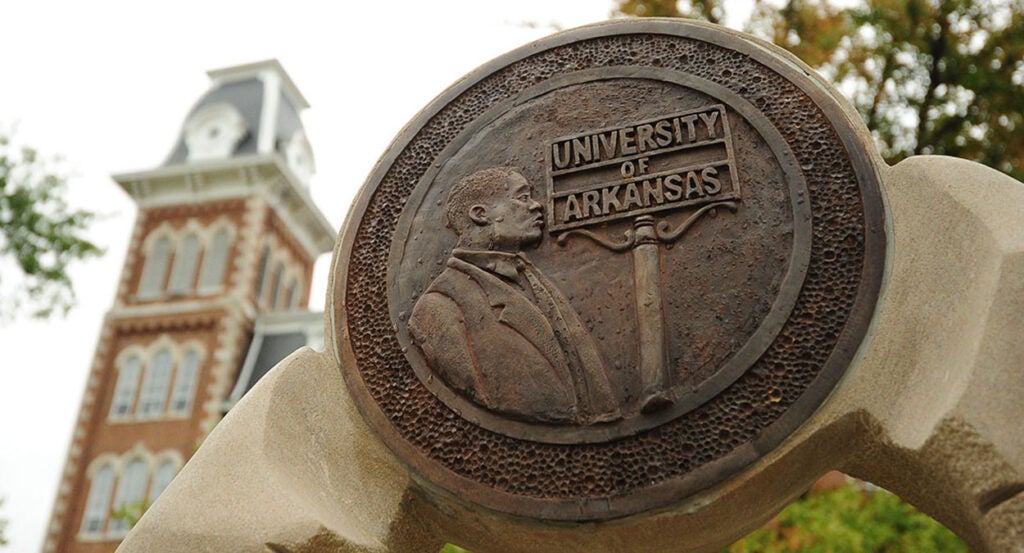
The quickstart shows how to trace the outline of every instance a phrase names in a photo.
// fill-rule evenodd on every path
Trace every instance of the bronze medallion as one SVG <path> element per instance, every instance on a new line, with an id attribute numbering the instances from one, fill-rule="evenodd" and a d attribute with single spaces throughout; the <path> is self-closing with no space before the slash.
<path id="1" fill-rule="evenodd" d="M 470 502 L 510 514 L 553 520 L 601 520 L 668 505 L 724 480 L 775 447 L 819 406 L 849 365 L 869 325 L 881 282 L 885 245 L 883 208 L 876 171 L 859 136 L 831 95 L 787 59 L 735 33 L 684 21 L 620 21 L 562 33 L 501 57 L 460 81 L 415 118 L 376 167 L 349 218 L 335 265 L 333 310 L 337 344 L 347 384 L 364 416 L 398 456 L 431 484 Z"/>

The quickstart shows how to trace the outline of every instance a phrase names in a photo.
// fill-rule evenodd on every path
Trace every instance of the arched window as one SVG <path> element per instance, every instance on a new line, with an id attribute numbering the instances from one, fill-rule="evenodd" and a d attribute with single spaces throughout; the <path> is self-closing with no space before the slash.
<path id="1" fill-rule="evenodd" d="M 263 298 L 265 293 L 265 287 L 267 274 L 269 271 L 269 265 L 271 260 L 270 256 L 271 252 L 270 245 L 264 247 L 260 257 L 257 278 L 255 286 L 256 298 L 256 303 L 259 304 Z"/>
<path id="2" fill-rule="evenodd" d="M 282 309 L 294 309 L 293 304 L 295 300 L 297 289 L 297 279 L 293 277 L 293 278 L 289 280 L 289 283 L 282 298 Z"/>
<path id="3" fill-rule="evenodd" d="M 214 234 L 211 244 L 204 254 L 199 283 L 199 288 L 201 292 L 213 290 L 220 286 L 223 282 L 231 244 L 231 235 L 227 229 L 221 229 Z"/>
<path id="4" fill-rule="evenodd" d="M 167 398 L 171 375 L 173 358 L 169 347 L 163 347 L 151 359 L 143 377 L 142 386 L 136 412 L 137 418 L 159 418 L 163 413 Z"/>
<path id="5" fill-rule="evenodd" d="M 292 282 L 289 292 L 291 296 L 288 305 L 289 309 L 294 310 L 298 310 L 300 301 L 302 300 L 303 290 L 302 285 L 297 277 Z"/>
<path id="6" fill-rule="evenodd" d="M 133 354 L 124 361 L 119 370 L 119 374 L 110 409 L 110 417 L 114 418 L 128 416 L 135 402 L 141 368 L 141 360 L 138 355 Z"/>
<path id="7" fill-rule="evenodd" d="M 158 467 L 154 473 L 152 483 L 150 488 L 149 501 L 150 503 L 154 502 L 169 484 L 176 474 L 177 470 L 175 463 L 170 460 L 164 460 Z"/>
<path id="8" fill-rule="evenodd" d="M 279 262 L 274 269 L 273 276 L 271 282 L 271 296 L 268 303 L 269 307 L 273 309 L 277 307 L 278 298 L 281 294 L 282 283 L 284 268 L 283 262 Z"/>
<path id="9" fill-rule="evenodd" d="M 133 510 L 141 510 L 142 504 L 146 497 L 146 489 L 149 482 L 148 465 L 141 459 L 135 459 L 127 465 L 119 479 L 113 511 L 128 509 Z M 114 517 L 110 524 L 109 533 L 118 536 L 125 534 L 129 528 L 127 522 L 124 518 Z"/>
<path id="10" fill-rule="evenodd" d="M 163 291 L 164 283 L 171 252 L 171 240 L 165 236 L 157 239 L 148 253 L 139 283 L 138 295 L 143 298 L 151 298 L 159 296 Z"/>
<path id="11" fill-rule="evenodd" d="M 173 413 L 180 414 L 187 414 L 191 407 L 195 391 L 201 357 L 199 352 L 188 349 L 177 371 L 172 392 L 169 410 Z"/>
<path id="12" fill-rule="evenodd" d="M 115 476 L 114 468 L 108 464 L 103 466 L 93 477 L 84 512 L 81 530 L 81 534 L 98 534 L 102 533 L 106 524 L 109 511 Z"/>
<path id="13" fill-rule="evenodd" d="M 181 242 L 176 253 L 168 285 L 168 291 L 173 294 L 184 295 L 191 291 L 195 276 L 200 251 L 200 242 L 198 236 L 193 233 L 186 236 Z"/>

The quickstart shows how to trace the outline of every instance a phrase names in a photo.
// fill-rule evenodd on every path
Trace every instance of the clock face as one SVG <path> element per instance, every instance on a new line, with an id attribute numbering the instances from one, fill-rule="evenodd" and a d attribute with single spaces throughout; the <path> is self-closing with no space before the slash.
<path id="1" fill-rule="evenodd" d="M 289 166 L 296 175 L 303 183 L 308 184 L 311 177 L 315 170 L 315 166 L 311 148 L 303 131 L 296 131 L 288 140 L 285 146 L 284 151 Z"/>
<path id="2" fill-rule="evenodd" d="M 185 129 L 185 140 L 188 150 L 188 161 L 196 161 L 226 158 L 233 154 L 239 144 L 245 137 L 248 129 L 242 116 L 237 109 L 227 103 L 219 103 L 204 107 L 192 116 L 186 124 Z"/>

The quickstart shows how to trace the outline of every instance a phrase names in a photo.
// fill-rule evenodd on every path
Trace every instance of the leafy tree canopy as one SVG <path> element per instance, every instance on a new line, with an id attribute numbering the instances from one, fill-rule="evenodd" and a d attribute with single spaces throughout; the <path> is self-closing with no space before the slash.
<path id="1" fill-rule="evenodd" d="M 128 529 L 133 529 L 138 522 L 148 509 L 150 505 L 149 501 L 144 500 L 134 502 L 126 503 L 120 505 L 111 512 L 111 520 L 124 522 Z"/>
<path id="2" fill-rule="evenodd" d="M 779 553 L 795 551 L 810 553 L 912 552 L 925 553 L 968 553 L 967 547 L 952 532 L 887 491 L 877 489 L 873 491 L 866 490 L 857 482 L 829 492 L 812 494 L 790 505 L 769 524 L 729 547 L 722 553 Z"/>
<path id="3" fill-rule="evenodd" d="M 0 546 L 4 546 L 8 544 L 8 540 L 5 536 L 5 531 L 8 523 L 9 522 L 5 519 L 0 518 Z M 4 502 L 4 498 L 0 498 L 0 506 L 1 508 Z"/>
<path id="4" fill-rule="evenodd" d="M 0 286 L 0 321 L 9 321 L 27 310 L 33 317 L 44 318 L 56 313 L 63 315 L 74 305 L 75 296 L 68 270 L 70 262 L 99 256 L 101 249 L 84 237 L 84 231 L 95 215 L 86 211 L 71 209 L 64 198 L 67 177 L 59 169 L 58 161 L 41 158 L 33 148 L 18 145 L 0 128 Z"/>
<path id="5" fill-rule="evenodd" d="M 966 545 L 949 530 L 890 493 L 879 489 L 869 490 L 861 483 L 852 483 L 837 489 L 820 493 L 811 493 L 790 505 L 768 524 L 725 549 L 720 553 L 787 553 L 797 551 L 808 553 L 904 553 L 969 553 Z M 470 553 L 466 549 L 447 543 L 440 553 Z"/>
<path id="6" fill-rule="evenodd" d="M 1024 0 L 770 0 L 755 0 L 755 7 L 743 29 L 786 48 L 833 81 L 850 98 L 872 132 L 883 155 L 891 163 L 916 154 L 941 154 L 973 159 L 1024 181 L 1024 31 Z M 614 14 L 636 16 L 683 16 L 719 23 L 725 18 L 721 0 L 616 0 Z"/>

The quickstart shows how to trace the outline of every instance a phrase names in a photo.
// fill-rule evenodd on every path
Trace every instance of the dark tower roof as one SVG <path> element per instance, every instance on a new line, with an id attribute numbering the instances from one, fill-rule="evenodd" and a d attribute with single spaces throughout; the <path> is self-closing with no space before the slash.
<path id="1" fill-rule="evenodd" d="M 278 153 L 283 156 L 294 173 L 306 184 L 315 168 L 300 116 L 308 104 L 281 65 L 274 59 L 207 72 L 212 81 L 210 90 L 201 97 L 188 114 L 178 138 L 164 166 L 173 166 L 199 161 Z"/>

